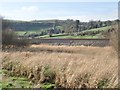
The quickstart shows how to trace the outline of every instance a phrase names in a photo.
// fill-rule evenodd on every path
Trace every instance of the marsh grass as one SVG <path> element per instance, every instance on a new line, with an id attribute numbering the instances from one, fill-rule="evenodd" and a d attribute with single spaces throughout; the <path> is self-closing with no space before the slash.
<path id="1" fill-rule="evenodd" d="M 12 70 L 10 69 L 14 75 L 29 77 L 29 76 L 32 78 L 30 78 L 35 84 L 39 84 L 52 83 L 59 87 L 65 87 L 70 88 L 75 87 L 82 88 L 80 87 L 96 88 L 106 86 L 107 87 L 108 88 L 112 88 L 116 87 L 118 83 L 117 68 L 118 67 L 117 56 L 113 49 L 110 47 L 94 47 L 74 46 L 69 46 L 71 47 L 65 46 L 57 46 L 39 45 L 34 45 L 29 48 L 30 50 L 28 51 L 6 52 L 2 52 L 2 60 L 4 61 L 3 64 L 4 69 L 8 68 L 7 65 L 9 66 L 7 62 L 11 62 L 15 64 L 13 65 L 12 66 Z M 106 83 L 104 80 L 102 81 L 99 80 L 106 78 L 110 81 L 107 82 L 109 83 L 107 86 L 104 84 Z M 42 48 L 46 49 L 44 50 L 46 51 L 43 52 L 37 51 Z M 49 49 L 54 50 L 51 52 L 47 52 L 46 50 Z M 44 82 L 47 77 L 48 81 L 50 80 L 50 82 Z M 56 52 L 56 50 L 61 50 L 61 52 Z M 6 61 L 6 57 L 10 59 Z M 50 78 L 52 78 L 53 81 L 52 82 Z M 31 47 L 33 51 L 31 52 Z M 71 51 L 69 54 L 68 51 Z"/>

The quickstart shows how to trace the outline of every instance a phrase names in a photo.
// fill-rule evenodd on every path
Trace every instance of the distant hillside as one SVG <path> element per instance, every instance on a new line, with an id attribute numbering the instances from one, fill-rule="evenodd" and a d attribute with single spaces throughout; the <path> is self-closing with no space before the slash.
<path id="1" fill-rule="evenodd" d="M 77 28 L 81 30 L 87 30 L 97 28 L 104 27 L 112 25 L 112 23 L 115 21 L 97 21 L 83 22 L 78 21 L 80 20 L 75 20 L 69 19 L 67 20 L 41 20 L 25 21 L 9 20 L 6 21 L 9 23 L 9 27 L 13 29 L 13 30 L 20 31 L 25 31 L 42 30 L 47 29 L 47 30 L 51 28 L 55 27 L 59 29 L 64 29 L 62 30 L 66 31 L 65 28 L 69 31 L 70 29 L 76 27 L 77 26 L 75 26 L 77 22 L 78 26 Z M 70 27 L 72 28 L 69 29 L 69 27 Z M 3 25 L 4 27 L 4 22 Z M 62 27 L 64 28 L 61 28 Z"/>
<path id="2" fill-rule="evenodd" d="M 47 28 L 51 28 L 53 25 L 53 23 L 44 23 L 40 22 L 42 23 L 38 22 L 24 22 L 12 21 L 14 22 L 10 22 L 10 27 L 15 30 L 20 31 L 22 31 L 29 30 L 27 31 L 32 30 L 38 30 Z"/>
<path id="3" fill-rule="evenodd" d="M 67 20 L 60 20 L 54 19 L 56 20 L 33 20 L 30 22 L 34 22 L 39 23 L 37 22 L 41 23 L 39 22 L 44 23 L 56 23 L 54 22 L 62 23 L 66 21 Z"/>

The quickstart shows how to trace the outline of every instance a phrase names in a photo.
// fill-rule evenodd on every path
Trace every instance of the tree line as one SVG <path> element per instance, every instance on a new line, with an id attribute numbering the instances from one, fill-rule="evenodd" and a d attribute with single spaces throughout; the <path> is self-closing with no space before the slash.
<path id="1" fill-rule="evenodd" d="M 63 27 L 67 25 L 67 27 L 72 28 L 72 27 L 77 28 L 79 28 L 81 30 L 85 30 L 90 29 L 103 27 L 108 26 L 109 26 L 115 21 L 109 21 L 111 20 L 105 21 L 99 21 L 101 20 L 95 21 L 91 20 L 88 22 L 81 22 L 80 20 L 76 20 L 68 19 L 66 20 L 56 20 L 52 21 L 52 22 L 48 20 L 48 22 L 44 22 L 44 20 L 39 22 L 37 21 L 33 21 L 35 22 L 31 21 L 27 22 L 29 21 L 22 21 L 8 20 L 4 20 L 3 22 L 4 24 L 4 21 L 8 21 L 6 22 L 9 23 L 9 27 L 15 30 L 38 30 L 48 28 L 52 28 L 55 23 L 56 26 L 60 26 L 64 28 L 66 27 Z M 66 29 L 65 31 L 67 32 Z"/>
<path id="2" fill-rule="evenodd" d="M 68 19 L 66 20 L 38 20 L 32 21 L 26 22 L 28 21 L 23 21 L 7 20 L 3 20 L 3 24 L 3 28 L 6 27 L 7 24 L 9 24 L 9 27 L 7 28 L 11 28 L 13 30 L 18 31 L 16 30 L 21 31 L 38 30 L 41 32 L 38 34 L 32 34 L 27 36 L 31 37 L 32 35 L 32 37 L 45 35 L 49 34 L 49 36 L 52 36 L 52 34 L 66 33 L 70 35 L 74 33 L 78 33 L 82 31 L 91 29 L 104 27 L 109 26 L 110 26 L 117 23 L 118 20 L 110 21 L 111 20 L 105 21 L 99 21 L 101 20 L 95 21 L 91 20 L 88 22 L 81 22 L 80 20 L 76 20 Z M 5 21 L 6 23 L 5 25 L 4 23 Z"/>

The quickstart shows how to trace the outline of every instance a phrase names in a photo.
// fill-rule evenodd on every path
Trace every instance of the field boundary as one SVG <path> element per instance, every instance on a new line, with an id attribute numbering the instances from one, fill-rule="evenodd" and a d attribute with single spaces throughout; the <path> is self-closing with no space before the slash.
<path id="1" fill-rule="evenodd" d="M 34 44 L 43 44 L 58 45 L 67 45 L 72 46 L 70 45 L 74 46 L 78 46 L 82 45 L 87 46 L 101 46 L 102 47 L 111 45 L 110 44 L 110 40 L 108 39 L 71 39 L 65 38 L 67 39 L 63 38 L 65 39 L 57 38 L 51 38 L 41 39 L 35 38 L 37 39 L 30 39 L 31 43 Z"/>

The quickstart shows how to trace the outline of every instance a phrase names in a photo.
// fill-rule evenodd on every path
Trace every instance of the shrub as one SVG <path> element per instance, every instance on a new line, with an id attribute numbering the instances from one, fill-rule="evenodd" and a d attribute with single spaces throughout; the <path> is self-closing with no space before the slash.
<path id="1" fill-rule="evenodd" d="M 29 45 L 29 43 L 30 45 L 29 40 L 25 39 L 16 39 L 18 40 L 14 42 L 14 45 L 18 47 L 24 47 Z"/>
<path id="2" fill-rule="evenodd" d="M 5 46 L 9 45 L 13 45 L 14 41 L 16 41 L 16 36 L 14 32 L 10 30 L 5 30 L 3 31 L 2 32 L 2 45 Z"/>
<path id="3" fill-rule="evenodd" d="M 14 34 L 16 33 L 12 30 L 3 30 L 2 33 L 2 46 L 3 48 L 6 47 L 10 46 L 11 48 L 11 46 L 20 47 L 28 46 L 29 45 L 29 41 L 26 39 L 19 39 L 17 35 L 18 34 Z"/>

